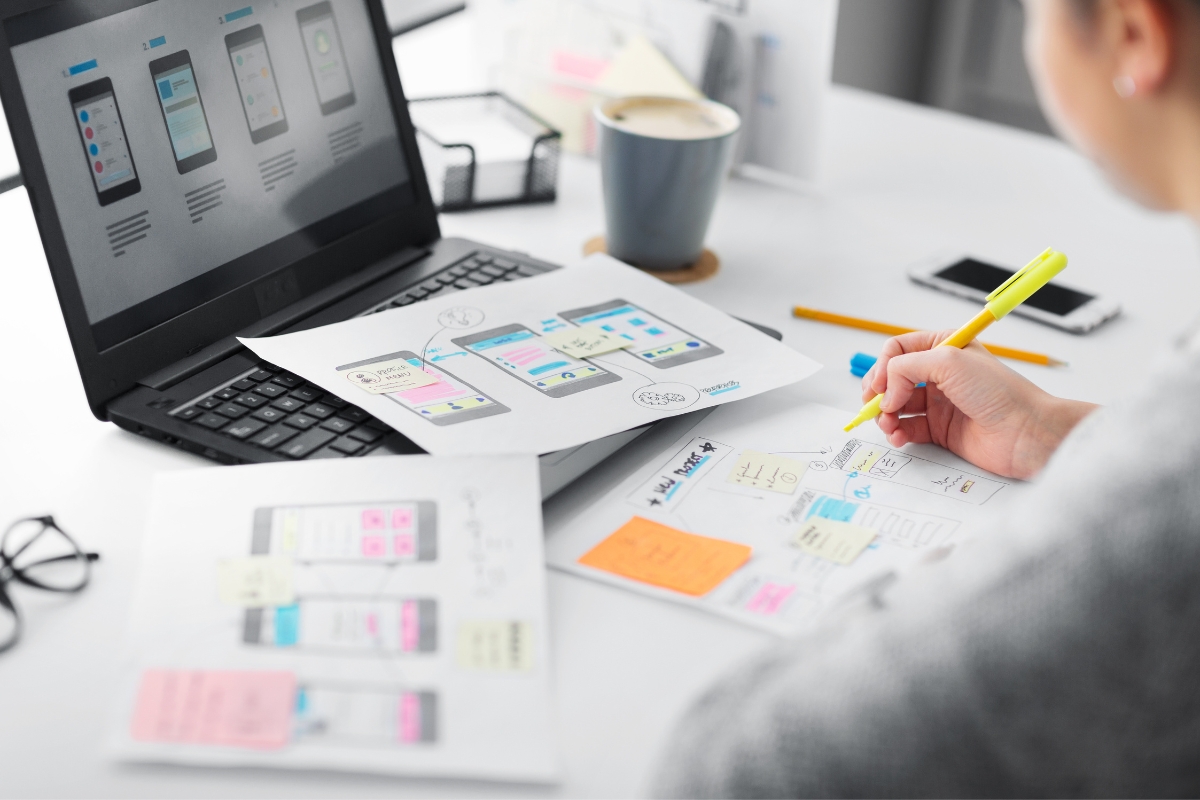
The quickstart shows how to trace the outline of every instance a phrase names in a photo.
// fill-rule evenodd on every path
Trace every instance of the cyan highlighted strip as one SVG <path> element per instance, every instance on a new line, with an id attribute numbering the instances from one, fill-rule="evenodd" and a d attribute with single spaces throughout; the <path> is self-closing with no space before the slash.
<path id="1" fill-rule="evenodd" d="M 166 36 L 160 36 L 149 40 L 149 48 L 155 48 L 162 45 L 166 44 Z"/>
<path id="2" fill-rule="evenodd" d="M 248 6 L 241 9 L 225 14 L 224 18 L 226 22 L 231 22 L 251 15 L 253 12 L 252 6 Z"/>
<path id="3" fill-rule="evenodd" d="M 513 333 L 487 339 L 469 345 L 470 349 L 477 351 L 499 346 L 513 343 L 529 339 L 533 337 L 532 333 L 528 331 L 519 331 Z"/>
<path id="4" fill-rule="evenodd" d="M 529 374 L 535 376 L 564 367 L 568 366 L 570 362 L 562 361 L 557 361 L 529 370 Z"/>
<path id="5" fill-rule="evenodd" d="M 73 76 L 97 68 L 98 64 L 97 59 L 91 59 L 91 60 L 79 63 L 68 68 L 69 75 Z"/>
<path id="6" fill-rule="evenodd" d="M 598 320 L 624 314 L 632 313 L 634 310 L 633 306 L 627 306 L 622 307 L 601 312 L 586 316 L 576 320 L 578 323 L 585 324 Z"/>
<path id="7" fill-rule="evenodd" d="M 805 518 L 807 519 L 815 516 L 841 522 L 850 522 L 858 508 L 858 504 L 823 495 L 810 508 Z"/>
<path id="8" fill-rule="evenodd" d="M 727 392 L 736 390 L 741 388 L 739 384 L 714 391 L 709 393 L 710 396 L 713 396 Z"/>
<path id="9" fill-rule="evenodd" d="M 274 642 L 276 646 L 295 646 L 299 638 L 300 610 L 298 604 L 287 605 L 275 608 L 274 629 Z"/>

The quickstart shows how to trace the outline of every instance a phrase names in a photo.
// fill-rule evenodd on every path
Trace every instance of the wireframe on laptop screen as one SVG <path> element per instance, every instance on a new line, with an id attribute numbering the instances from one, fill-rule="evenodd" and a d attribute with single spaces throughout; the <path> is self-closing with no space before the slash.
<path id="1" fill-rule="evenodd" d="M 413 200 L 410 180 L 368 12 L 363 0 L 276 0 L 248 5 L 177 0 L 108 0 L 116 14 L 70 14 L 55 6 L 9 20 L 6 31 L 36 140 L 97 347 L 101 350 L 273 271 Z"/>

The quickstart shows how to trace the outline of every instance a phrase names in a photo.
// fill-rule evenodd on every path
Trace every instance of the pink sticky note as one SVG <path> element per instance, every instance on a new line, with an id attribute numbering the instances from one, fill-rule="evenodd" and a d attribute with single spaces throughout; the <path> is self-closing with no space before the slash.
<path id="1" fill-rule="evenodd" d="M 412 510 L 408 508 L 398 508 L 393 510 L 392 515 L 392 528 L 402 530 L 411 528 L 412 524 Z"/>
<path id="2" fill-rule="evenodd" d="M 417 650 L 419 645 L 419 625 L 418 604 L 411 600 L 402 602 L 400 621 L 400 632 L 401 648 L 402 652 L 412 652 Z"/>
<path id="3" fill-rule="evenodd" d="M 394 552 L 397 557 L 408 557 L 414 555 L 415 549 L 415 537 L 411 534 L 397 534 L 393 536 L 393 548 Z"/>
<path id="4" fill-rule="evenodd" d="M 254 749 L 276 749 L 284 747 L 289 741 L 296 689 L 296 678 L 292 673 L 279 671 L 217 671 L 147 670 L 143 675 L 137 694 L 131 728 L 132 737 L 139 741 L 213 745 Z"/>
<path id="5" fill-rule="evenodd" d="M 766 615 L 772 615 L 778 612 L 782 604 L 795 590 L 795 586 L 778 584 L 768 582 L 752 597 L 746 608 L 750 611 Z"/>
<path id="6" fill-rule="evenodd" d="M 386 526 L 386 519 L 384 511 L 380 509 L 367 509 L 362 512 L 362 530 L 383 530 Z"/>
<path id="7" fill-rule="evenodd" d="M 366 557 L 383 557 L 386 553 L 386 545 L 384 535 L 363 535 L 361 542 L 362 554 Z"/>
<path id="8" fill-rule="evenodd" d="M 407 743 L 420 741 L 421 726 L 420 711 L 420 703 L 418 695 L 407 691 L 401 695 L 398 711 L 398 730 L 400 741 Z"/>

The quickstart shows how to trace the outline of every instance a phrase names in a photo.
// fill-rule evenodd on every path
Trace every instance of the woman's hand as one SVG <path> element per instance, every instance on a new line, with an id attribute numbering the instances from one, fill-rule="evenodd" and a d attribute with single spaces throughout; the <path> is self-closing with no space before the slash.
<path id="1" fill-rule="evenodd" d="M 1097 406 L 1092 404 L 1053 397 L 1006 366 L 976 341 L 965 348 L 935 347 L 952 333 L 921 331 L 892 338 L 885 344 L 879 360 L 863 379 L 864 403 L 879 393 L 886 393 L 877 422 L 891 445 L 898 447 L 910 442 L 938 444 L 983 469 L 1008 477 L 1027 478 L 1037 474 L 1073 427 Z"/>

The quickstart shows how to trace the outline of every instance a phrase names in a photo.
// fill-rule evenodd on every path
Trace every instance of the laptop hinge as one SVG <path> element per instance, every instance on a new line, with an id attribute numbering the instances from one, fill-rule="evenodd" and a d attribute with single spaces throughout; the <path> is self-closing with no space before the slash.
<path id="1" fill-rule="evenodd" d="M 161 391 L 188 378 L 244 349 L 237 338 L 267 336 L 287 328 L 301 320 L 359 291 L 367 286 L 428 255 L 430 251 L 426 248 L 408 247 L 340 281 L 286 307 L 229 336 L 223 338 L 139 380 L 137 384 Z"/>

